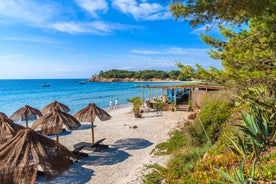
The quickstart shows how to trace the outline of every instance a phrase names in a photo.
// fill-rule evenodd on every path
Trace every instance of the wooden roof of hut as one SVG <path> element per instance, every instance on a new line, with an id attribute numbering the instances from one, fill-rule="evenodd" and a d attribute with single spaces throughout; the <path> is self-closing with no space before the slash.
<path id="1" fill-rule="evenodd" d="M 185 88 L 193 87 L 194 88 L 203 88 L 209 90 L 209 89 L 212 90 L 220 90 L 224 89 L 224 86 L 218 85 L 211 85 L 205 84 L 189 83 L 185 84 L 184 82 L 184 84 L 174 85 L 163 86 L 159 85 L 153 86 L 143 86 L 143 88 L 153 88 L 168 89 Z"/>
<path id="2" fill-rule="evenodd" d="M 25 128 L 18 131 L 16 135 L 11 139 L 10 139 L 4 144 L 0 146 L 0 183 L 23 183 L 34 184 L 36 180 L 37 171 L 39 166 L 41 167 L 47 180 L 52 178 L 62 173 L 68 169 L 71 164 L 70 157 L 75 158 L 75 156 L 65 147 L 53 140 L 44 136 L 38 134 L 30 128 Z"/>

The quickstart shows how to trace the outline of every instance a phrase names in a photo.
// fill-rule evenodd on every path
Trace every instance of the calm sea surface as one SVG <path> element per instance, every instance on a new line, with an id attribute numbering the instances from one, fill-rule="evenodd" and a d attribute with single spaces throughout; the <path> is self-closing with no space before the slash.
<path id="1" fill-rule="evenodd" d="M 0 111 L 10 116 L 12 113 L 26 104 L 41 110 L 45 106 L 55 100 L 59 101 L 69 106 L 71 110 L 70 113 L 74 113 L 84 107 L 89 103 L 93 102 L 98 106 L 102 108 L 107 108 L 109 105 L 109 100 L 112 99 L 114 104 L 116 98 L 118 98 L 120 106 L 128 104 L 127 99 L 136 96 L 142 96 L 142 90 L 141 86 L 146 85 L 168 85 L 171 83 L 165 82 L 129 82 L 107 83 L 99 83 L 95 82 L 91 83 L 81 84 L 79 83 L 85 79 L 48 79 L 46 80 L 38 79 L 36 80 L 0 80 Z M 42 87 L 43 84 L 49 84 L 51 87 Z M 145 98 L 147 98 L 147 94 L 145 94 Z"/>

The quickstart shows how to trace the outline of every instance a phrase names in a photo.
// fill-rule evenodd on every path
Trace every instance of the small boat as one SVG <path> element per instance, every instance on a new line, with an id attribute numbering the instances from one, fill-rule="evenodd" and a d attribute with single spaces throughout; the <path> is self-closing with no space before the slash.
<path id="1" fill-rule="evenodd" d="M 41 87 L 50 87 L 50 85 L 48 84 L 42 84 Z"/>

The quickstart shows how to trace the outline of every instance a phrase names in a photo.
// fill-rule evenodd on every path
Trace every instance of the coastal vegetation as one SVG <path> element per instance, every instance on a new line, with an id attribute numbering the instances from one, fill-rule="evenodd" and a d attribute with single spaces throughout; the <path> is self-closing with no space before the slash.
<path id="1" fill-rule="evenodd" d="M 264 94 L 265 90 L 253 88 L 243 94 L 241 99 L 228 95 L 223 92 L 217 94 L 211 98 L 204 100 L 201 111 L 195 120 L 189 120 L 171 134 L 170 139 L 166 142 L 161 143 L 156 146 L 152 154 L 161 155 L 170 155 L 170 159 L 166 166 L 156 165 L 152 165 L 146 166 L 153 171 L 144 177 L 144 183 L 157 183 L 164 180 L 166 183 L 248 183 L 251 181 L 275 181 L 276 173 L 276 169 L 275 164 L 276 160 L 275 143 L 275 98 L 270 98 Z M 243 181 L 238 182 L 239 178 Z M 229 181 L 223 177 L 230 179 Z"/>
<path id="2" fill-rule="evenodd" d="M 141 117 L 140 106 L 142 105 L 142 101 L 140 97 L 139 96 L 135 96 L 129 99 L 126 99 L 133 104 L 133 108 L 134 116 L 138 118 L 139 117 Z"/>
<path id="3" fill-rule="evenodd" d="M 187 21 L 194 27 L 206 25 L 206 33 L 200 35 L 203 41 L 213 48 L 209 51 L 210 57 L 221 62 L 223 69 L 212 67 L 206 69 L 199 65 L 195 68 L 178 62 L 177 65 L 181 71 L 192 78 L 203 80 L 207 83 L 219 83 L 225 85 L 228 90 L 204 100 L 200 105 L 201 109 L 195 120 L 187 120 L 182 127 L 171 134 L 171 138 L 166 142 L 157 145 L 153 154 L 170 154 L 170 159 L 165 166 L 155 164 L 147 166 L 152 172 L 144 176 L 144 183 L 150 184 L 163 182 L 172 184 L 181 183 L 234 183 L 238 184 L 263 182 L 264 183 L 276 183 L 276 143 L 275 139 L 276 121 L 276 34 L 276 5 L 274 1 L 265 0 L 247 1 L 221 0 L 219 1 L 173 1 L 170 7 L 172 12 L 176 19 L 180 18 Z M 208 34 L 216 26 L 222 35 L 216 36 Z"/>
<path id="4" fill-rule="evenodd" d="M 190 80 L 190 78 L 188 78 L 182 74 L 180 70 L 172 70 L 168 72 L 164 71 L 157 70 L 153 70 L 135 71 L 129 71 L 125 70 L 111 69 L 113 70 L 105 71 L 100 71 L 98 75 L 91 76 L 94 77 L 116 80 L 121 79 L 125 79 L 142 80 L 146 81 L 154 79 L 165 80 Z"/>

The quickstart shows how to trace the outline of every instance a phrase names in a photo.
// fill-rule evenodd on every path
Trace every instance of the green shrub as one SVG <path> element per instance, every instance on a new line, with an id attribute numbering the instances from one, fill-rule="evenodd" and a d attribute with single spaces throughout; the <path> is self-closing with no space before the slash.
<path id="1" fill-rule="evenodd" d="M 173 132 L 172 131 L 170 139 L 166 142 L 161 143 L 156 145 L 155 149 L 154 151 L 156 155 L 163 155 L 170 154 L 176 150 L 177 150 L 187 145 L 188 141 L 187 141 L 188 139 L 186 135 L 185 135 L 183 131 L 177 130 Z"/>
<path id="2" fill-rule="evenodd" d="M 190 146 L 185 149 L 183 149 L 175 154 L 174 154 L 170 160 L 167 165 L 167 168 L 168 172 L 166 176 L 166 182 L 169 183 L 179 183 L 179 181 L 188 181 L 191 179 L 191 175 L 193 172 L 195 168 L 196 163 L 198 163 L 202 158 L 204 154 L 209 148 L 209 146 L 200 147 L 196 147 Z"/>
<path id="3" fill-rule="evenodd" d="M 166 174 L 167 169 L 157 164 L 154 164 L 152 165 L 145 166 L 148 168 L 146 169 L 152 169 L 152 173 L 151 171 L 150 173 L 145 175 L 143 179 L 143 183 L 146 184 L 156 184 L 161 183 L 161 182 L 164 178 L 163 176 L 165 172 Z"/>
<path id="4" fill-rule="evenodd" d="M 227 99 L 219 98 L 208 99 L 209 99 L 204 100 L 201 106 L 201 112 L 200 112 L 198 117 L 195 121 L 194 123 L 194 127 L 190 127 L 190 131 L 192 136 L 197 140 L 199 144 L 203 144 L 207 142 L 209 138 L 212 144 L 214 144 L 217 140 L 222 131 L 222 130 L 225 125 L 231 114 L 231 110 L 233 106 Z M 206 134 L 207 133 L 208 137 L 206 137 Z M 205 134 L 204 130 L 206 131 Z"/>

